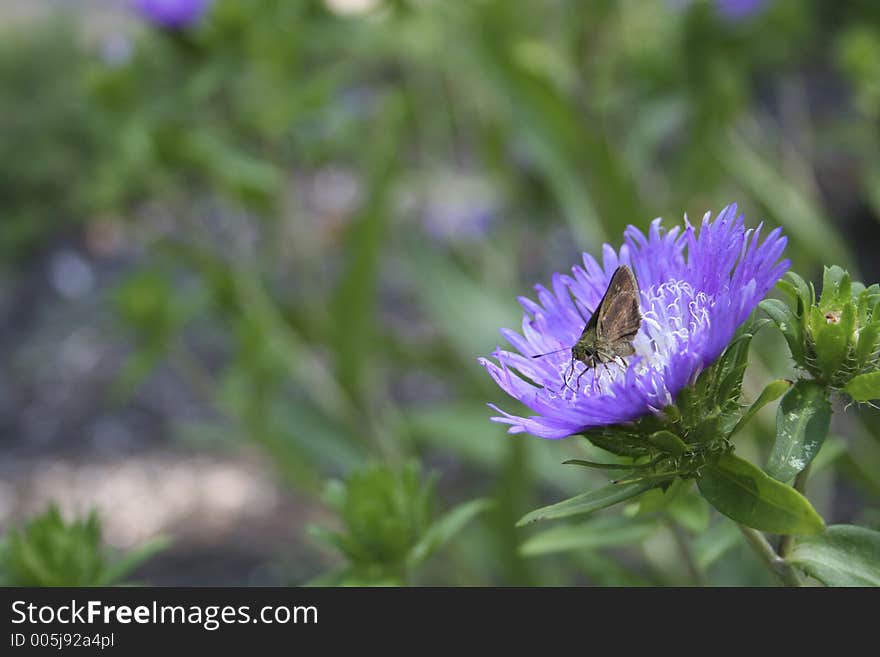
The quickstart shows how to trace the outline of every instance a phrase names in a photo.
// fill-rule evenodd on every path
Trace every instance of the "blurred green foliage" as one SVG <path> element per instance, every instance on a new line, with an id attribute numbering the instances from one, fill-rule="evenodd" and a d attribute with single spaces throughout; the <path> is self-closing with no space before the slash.
<path id="1" fill-rule="evenodd" d="M 433 479 L 423 478 L 418 464 L 410 463 L 396 470 L 385 466 L 371 466 L 354 471 L 345 482 L 331 481 L 326 488 L 324 498 L 339 513 L 344 529 L 341 533 L 315 526 L 310 529 L 314 536 L 343 554 L 351 565 L 314 582 L 323 585 L 361 585 L 365 584 L 400 585 L 409 582 L 414 570 L 437 550 L 450 540 L 474 517 L 487 508 L 489 501 L 482 499 L 472 500 L 457 507 L 440 518 L 436 518 Z"/>
<path id="2" fill-rule="evenodd" d="M 43 513 L 33 518 L 21 529 L 11 529 L 0 547 L 0 580 L 4 586 L 107 586 L 122 583 L 137 567 L 168 545 L 165 541 L 154 541 L 124 556 L 113 559 L 102 542 L 101 526 L 97 513 L 93 511 L 86 517 L 66 522 L 56 506 L 52 505 Z"/>
<path id="3" fill-rule="evenodd" d="M 464 3 L 377 0 L 356 13 L 319 0 L 217 0 L 203 24 L 188 32 L 137 31 L 128 60 L 108 62 L 83 38 L 33 30 L 0 46 L 3 117 L 0 144 L 0 255 L 11 264 L 75 222 L 115 216 L 138 254 L 135 268 L 113 294 L 112 305 L 137 346 L 120 388 L 129 393 L 161 361 L 224 414 L 223 422 L 267 452 L 286 481 L 317 498 L 327 478 L 349 476 L 346 493 L 332 503 L 347 528 L 335 544 L 350 564 L 395 580 L 432 520 L 429 489 L 411 470 L 357 469 L 362 463 L 441 462 L 436 495 L 445 500 L 493 497 L 495 505 L 447 550 L 453 566 L 420 568 L 424 581 L 468 583 L 766 583 L 738 535 L 717 518 L 706 533 L 678 522 L 623 527 L 623 539 L 537 559 L 526 558 L 529 533 L 513 525 L 534 506 L 595 487 L 597 475 L 559 464 L 569 458 L 604 458 L 580 443 L 511 436 L 489 422 L 484 403 L 502 398 L 474 359 L 499 343 L 498 327 L 519 324 L 515 296 L 620 236 L 623 228 L 663 214 L 669 223 L 739 200 L 749 222 L 784 226 L 795 270 L 813 278 L 828 262 L 879 275 L 869 239 L 859 244 L 852 235 L 875 233 L 880 212 L 880 149 L 875 51 L 880 40 L 880 9 L 871 1 L 846 4 L 777 0 L 744 21 L 726 22 L 711 2 L 486 0 Z M 846 446 L 833 470 L 858 492 L 854 522 L 877 521 L 880 486 L 880 426 L 875 415 L 848 421 Z M 746 397 L 757 398 L 766 379 L 791 375 L 779 339 L 759 334 L 753 347 L 754 380 L 745 379 Z M 766 455 L 775 429 L 772 413 L 760 412 L 741 450 Z M 693 555 L 681 555 L 681 531 L 700 538 Z M 704 505 L 697 496 L 687 493 L 687 508 Z"/>
<path id="4" fill-rule="evenodd" d="M 24 31 L 6 30 L 0 43 L 0 79 L 3 89 L 0 99 L 0 196 L 2 200 L 2 220 L 0 224 L 0 262 L 25 259 L 44 240 L 82 218 L 94 207 L 94 187 L 92 177 L 97 166 L 108 157 L 106 136 L 88 98 L 88 80 L 92 59 L 80 48 L 70 25 L 52 23 Z"/>

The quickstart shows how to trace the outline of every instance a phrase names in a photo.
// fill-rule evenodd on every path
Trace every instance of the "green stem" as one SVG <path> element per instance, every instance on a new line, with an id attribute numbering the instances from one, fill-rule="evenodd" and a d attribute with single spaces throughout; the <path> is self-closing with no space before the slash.
<path id="1" fill-rule="evenodd" d="M 806 483 L 810 473 L 812 463 L 810 463 L 796 476 L 793 487 L 801 494 L 805 494 Z M 779 556 L 784 559 L 790 554 L 794 546 L 794 536 L 790 535 L 782 536 L 779 546 L 778 551 Z"/>
<path id="2" fill-rule="evenodd" d="M 739 528 L 749 544 L 766 566 L 784 586 L 799 587 L 805 586 L 803 581 L 796 569 L 777 554 L 763 533 L 738 523 Z"/>
<path id="3" fill-rule="evenodd" d="M 674 521 L 670 521 L 668 524 L 678 546 L 693 582 L 694 586 L 701 587 L 705 586 L 706 582 L 702 572 L 698 565 L 690 548 L 687 537 L 681 527 L 677 525 Z"/>

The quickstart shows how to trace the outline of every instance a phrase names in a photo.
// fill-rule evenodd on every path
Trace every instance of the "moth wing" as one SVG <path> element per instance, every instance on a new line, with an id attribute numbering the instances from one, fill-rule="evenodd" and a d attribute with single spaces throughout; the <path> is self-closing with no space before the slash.
<path id="1" fill-rule="evenodd" d="M 620 265 L 614 273 L 604 296 L 594 315 L 597 320 L 596 324 L 597 336 L 607 341 L 614 342 L 621 340 L 632 340 L 637 334 L 641 324 L 641 320 L 638 285 L 632 271 L 624 265 Z"/>

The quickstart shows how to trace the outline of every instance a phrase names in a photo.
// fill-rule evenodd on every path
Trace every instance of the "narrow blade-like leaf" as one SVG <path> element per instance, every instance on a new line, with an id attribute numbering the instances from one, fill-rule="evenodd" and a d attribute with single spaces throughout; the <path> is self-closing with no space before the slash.
<path id="1" fill-rule="evenodd" d="M 520 553 L 524 556 L 535 556 L 579 549 L 598 549 L 639 543 L 653 533 L 657 526 L 656 519 L 630 518 L 623 516 L 615 516 L 606 518 L 599 518 L 575 525 L 566 525 L 554 527 L 529 538 L 520 546 Z"/>
<path id="2" fill-rule="evenodd" d="M 540 520 L 554 519 L 589 513 L 613 505 L 631 498 L 660 484 L 660 482 L 653 480 L 645 481 L 637 480 L 628 483 L 616 484 L 612 483 L 603 487 L 568 499 L 555 504 L 532 511 L 518 521 L 517 526 L 522 526 Z"/>

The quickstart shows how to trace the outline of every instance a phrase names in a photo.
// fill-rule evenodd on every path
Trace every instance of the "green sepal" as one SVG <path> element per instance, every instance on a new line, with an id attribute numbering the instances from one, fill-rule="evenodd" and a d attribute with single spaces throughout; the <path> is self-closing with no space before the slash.
<path id="1" fill-rule="evenodd" d="M 856 350 L 856 364 L 859 369 L 866 367 L 876 358 L 878 346 L 878 336 L 880 336 L 880 318 L 875 319 L 877 320 L 863 327 L 859 332 Z"/>
<path id="2" fill-rule="evenodd" d="M 677 435 L 667 430 L 662 430 L 648 435 L 647 440 L 651 445 L 672 456 L 682 456 L 689 450 L 688 445 Z"/>
<path id="3" fill-rule="evenodd" d="M 854 327 L 855 316 L 854 304 L 850 303 L 842 308 L 832 312 L 836 312 L 840 314 L 837 320 L 826 318 L 826 313 L 814 305 L 810 310 L 810 330 L 815 352 L 815 364 L 823 380 L 830 383 L 835 380 L 835 374 L 845 365 Z"/>
<path id="4" fill-rule="evenodd" d="M 841 267 L 835 265 L 833 266 L 824 268 L 822 293 L 819 302 L 819 309 L 824 313 L 835 310 L 839 310 L 846 304 L 851 302 L 853 298 L 852 291 L 852 282 L 849 273 Z"/>

